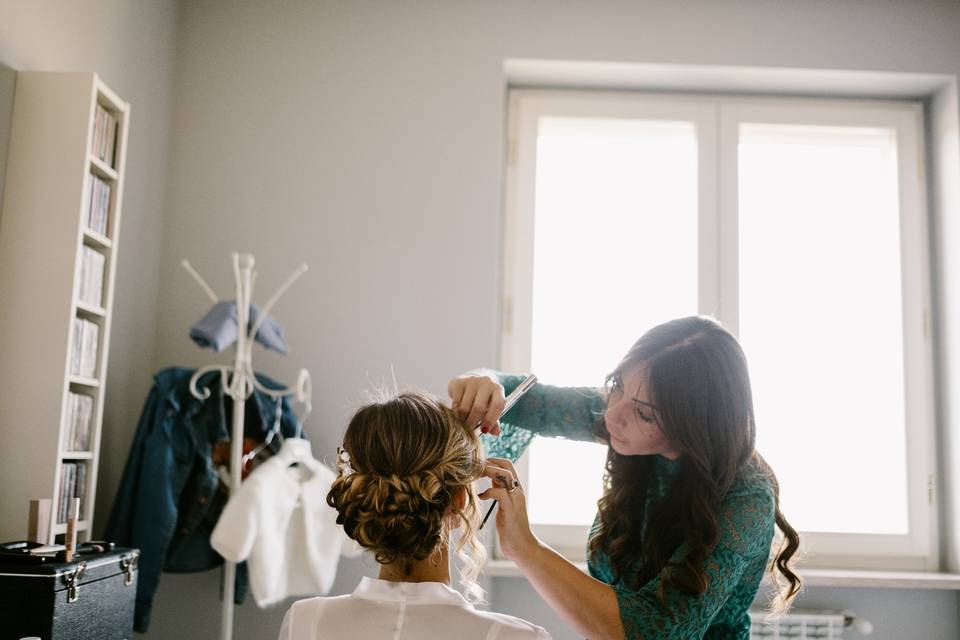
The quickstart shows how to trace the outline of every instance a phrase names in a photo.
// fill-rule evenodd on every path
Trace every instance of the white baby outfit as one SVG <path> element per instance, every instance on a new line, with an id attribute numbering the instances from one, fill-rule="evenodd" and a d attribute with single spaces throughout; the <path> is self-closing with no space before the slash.
<path id="1" fill-rule="evenodd" d="M 337 512 L 326 503 L 326 496 L 335 477 L 334 471 L 318 463 L 312 472 L 300 467 L 290 467 L 286 461 L 273 457 L 262 463 L 234 493 L 225 508 L 211 536 L 211 546 L 226 559 L 233 562 L 248 561 L 251 589 L 258 606 L 265 607 L 293 595 L 315 595 L 328 593 L 333 583 L 341 551 L 348 540 L 341 527 L 336 522 Z"/>

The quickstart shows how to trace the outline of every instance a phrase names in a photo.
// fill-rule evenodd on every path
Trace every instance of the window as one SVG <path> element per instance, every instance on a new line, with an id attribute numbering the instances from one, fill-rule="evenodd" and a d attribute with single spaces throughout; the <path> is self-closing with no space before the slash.
<path id="1" fill-rule="evenodd" d="M 549 384 L 597 387 L 642 332 L 670 318 L 698 313 L 714 315 L 742 340 L 751 369 L 758 423 L 758 448 L 779 475 L 783 511 L 803 535 L 811 565 L 932 569 L 936 563 L 935 510 L 932 505 L 933 443 L 931 348 L 927 325 L 929 303 L 920 107 L 912 103 L 736 98 L 518 90 L 511 92 L 506 226 L 502 368 L 516 372 L 532 371 Z M 582 558 L 586 531 L 594 517 L 606 451 L 601 445 L 538 438 L 519 465 L 529 497 L 530 519 L 538 534 L 573 558 Z"/>

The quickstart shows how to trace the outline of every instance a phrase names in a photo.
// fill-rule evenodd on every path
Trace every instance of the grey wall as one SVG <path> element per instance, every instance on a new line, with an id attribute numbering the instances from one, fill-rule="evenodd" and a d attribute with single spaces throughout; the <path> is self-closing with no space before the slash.
<path id="1" fill-rule="evenodd" d="M 497 345 L 505 81 L 501 70 L 505 58 L 528 58 L 960 73 L 960 6 L 955 2 L 708 0 L 687 1 L 511 2 L 193 2 L 182 3 L 178 36 L 173 160 L 163 249 L 157 365 L 208 362 L 185 338 L 188 324 L 205 310 L 206 300 L 177 265 L 186 256 L 224 292 L 231 285 L 227 255 L 234 250 L 252 250 L 261 266 L 259 300 L 303 259 L 312 269 L 276 309 L 290 336 L 291 355 L 283 359 L 258 352 L 259 368 L 290 380 L 301 365 L 315 374 L 316 408 L 310 427 L 318 451 L 332 453 L 361 389 L 396 375 L 401 383 L 442 393 L 447 377 L 466 368 L 496 363 Z M 959 627 L 956 593 L 811 589 L 804 602 L 858 610 L 878 619 L 876 638 L 955 638 Z M 156 626 L 150 637 L 212 637 L 217 627 L 215 576 L 164 576 L 155 608 Z M 494 606 L 546 623 L 557 637 L 573 637 L 520 579 L 496 579 Z M 278 627 L 284 606 L 261 614 L 247 606 L 239 616 L 237 638 L 271 637 Z M 347 562 L 333 590 L 343 593 L 374 568 Z"/>
<path id="2" fill-rule="evenodd" d="M 103 441 L 95 522 L 102 526 L 118 483 L 140 407 L 148 389 L 155 360 L 161 229 L 165 208 L 173 87 L 174 53 L 177 4 L 172 0 L 70 0 L 32 0 L 28 1 L 0 0 L 0 63 L 21 71 L 94 71 L 121 97 L 132 104 L 121 236 L 119 246 L 112 339 L 108 367 Z"/>
<path id="3" fill-rule="evenodd" d="M 0 206 L 2 201 L 4 186 L 4 180 L 9 143 L 9 139 L 16 77 L 16 71 L 10 67 L 0 64 Z"/>

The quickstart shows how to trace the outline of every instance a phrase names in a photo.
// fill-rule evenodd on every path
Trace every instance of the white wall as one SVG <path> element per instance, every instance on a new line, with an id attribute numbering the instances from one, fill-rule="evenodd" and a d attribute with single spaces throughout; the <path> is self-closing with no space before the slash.
<path id="1" fill-rule="evenodd" d="M 125 462 L 129 444 L 153 370 L 156 339 L 161 230 L 166 189 L 173 90 L 174 51 L 177 6 L 174 0 L 143 2 L 139 0 L 0 0 L 0 63 L 21 71 L 95 71 L 120 96 L 132 104 L 123 213 L 115 294 L 115 314 L 108 371 L 100 476 L 95 518 L 102 528 Z"/>
<path id="2" fill-rule="evenodd" d="M 288 330 L 292 352 L 286 359 L 258 353 L 262 369 L 290 380 L 299 366 L 308 366 L 315 376 L 316 408 L 309 428 L 318 451 L 332 453 L 349 414 L 369 384 L 390 379 L 392 366 L 400 383 L 443 393 L 447 377 L 464 369 L 496 362 L 505 84 L 501 66 L 506 58 L 531 58 L 960 73 L 960 6 L 955 2 L 878 2 L 867 0 L 741 1 L 461 2 L 192 2 L 181 3 L 173 159 L 163 251 L 157 365 L 203 363 L 211 357 L 189 344 L 186 329 L 205 309 L 206 301 L 176 263 L 187 256 L 224 291 L 230 284 L 228 252 L 252 250 L 261 266 L 260 300 L 302 259 L 312 267 L 275 313 Z M 883 618 L 875 638 L 956 638 L 958 601 L 955 592 L 905 593 L 863 590 L 809 591 L 810 603 L 867 610 Z M 216 576 L 164 576 L 156 605 L 153 637 L 212 637 L 216 628 Z M 519 579 L 498 579 L 494 605 L 544 621 L 560 637 L 572 637 Z M 249 605 L 240 613 L 237 638 L 271 637 L 284 608 L 260 614 Z M 348 591 L 366 568 L 347 563 L 334 592 Z"/>

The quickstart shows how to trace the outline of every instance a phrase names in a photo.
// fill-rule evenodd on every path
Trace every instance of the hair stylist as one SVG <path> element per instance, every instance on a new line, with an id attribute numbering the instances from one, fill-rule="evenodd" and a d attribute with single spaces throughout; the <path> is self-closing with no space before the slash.
<path id="1" fill-rule="evenodd" d="M 565 388 L 537 385 L 498 422 L 505 396 L 523 377 L 494 373 L 460 376 L 448 384 L 455 409 L 470 425 L 481 421 L 485 432 L 502 437 L 489 443 L 492 455 L 485 472 L 495 482 L 480 498 L 500 500 L 496 521 L 502 550 L 517 565 L 548 604 L 573 628 L 590 639 L 749 638 L 749 609 L 768 565 L 778 592 L 776 608 L 785 608 L 800 589 L 800 580 L 788 565 L 800 542 L 797 534 L 780 512 L 775 474 L 756 451 L 754 413 L 746 360 L 738 341 L 713 319 L 689 316 L 657 326 L 639 339 L 607 379 L 607 389 Z M 609 444 L 603 493 L 588 541 L 589 576 L 535 537 L 528 522 L 524 493 L 512 464 L 535 435 L 599 441 Z M 772 562 L 770 551 L 776 525 L 784 534 Z"/>

